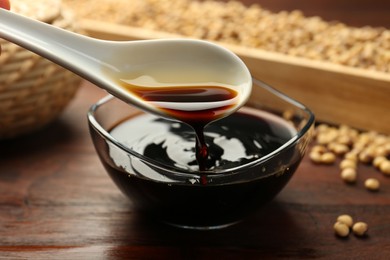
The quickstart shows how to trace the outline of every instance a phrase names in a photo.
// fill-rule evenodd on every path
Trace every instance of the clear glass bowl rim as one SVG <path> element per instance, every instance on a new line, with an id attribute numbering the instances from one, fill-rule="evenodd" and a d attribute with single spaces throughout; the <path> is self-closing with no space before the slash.
<path id="1" fill-rule="evenodd" d="M 118 141 L 103 128 L 97 121 L 94 115 L 98 108 L 111 100 L 116 98 L 111 95 L 107 95 L 91 106 L 87 113 L 87 118 L 92 127 L 105 139 L 112 143 L 118 148 L 144 161 L 153 166 L 169 172 L 173 172 L 180 175 L 201 177 L 199 176 L 214 176 L 222 174 L 224 176 L 238 173 L 244 168 L 259 166 L 283 151 L 290 148 L 296 144 L 310 129 L 314 125 L 315 119 L 313 112 L 301 103 L 277 90 L 269 85 L 259 80 L 253 78 L 253 85 L 261 87 L 283 100 L 301 110 L 308 115 L 308 120 L 297 133 L 281 146 L 279 148 L 268 154 L 255 160 L 236 167 L 220 170 L 193 171 L 169 166 L 142 155 L 132 150 Z"/>

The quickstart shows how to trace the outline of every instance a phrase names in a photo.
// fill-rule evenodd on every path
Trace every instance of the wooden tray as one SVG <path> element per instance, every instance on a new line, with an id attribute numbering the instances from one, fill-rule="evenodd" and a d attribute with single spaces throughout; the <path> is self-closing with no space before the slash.
<path id="1" fill-rule="evenodd" d="M 343 66 L 327 62 L 309 60 L 304 58 L 300 58 L 264 51 L 257 49 L 219 43 L 239 55 L 249 68 L 254 77 L 263 81 L 306 105 L 316 114 L 317 120 L 337 124 L 347 124 L 353 127 L 390 134 L 390 117 L 387 113 L 390 107 L 390 73 L 385 73 Z M 90 20 L 82 20 L 81 25 L 83 30 L 92 37 L 110 40 L 132 40 L 180 37 L 183 36 L 120 25 Z"/>

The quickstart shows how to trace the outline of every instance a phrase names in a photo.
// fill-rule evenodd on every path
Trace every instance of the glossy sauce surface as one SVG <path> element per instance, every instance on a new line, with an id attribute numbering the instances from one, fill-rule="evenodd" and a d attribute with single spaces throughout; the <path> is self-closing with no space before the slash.
<path id="1" fill-rule="evenodd" d="M 223 115 L 227 110 L 232 108 L 236 104 L 235 100 L 239 94 L 236 91 L 230 88 L 221 86 L 177 86 L 173 87 L 169 86 L 159 87 L 144 87 L 127 84 L 123 84 L 122 86 L 146 102 L 151 103 L 158 108 L 163 110 L 173 118 L 174 118 L 191 125 L 206 125 L 210 122 L 215 120 Z"/>
<path id="2" fill-rule="evenodd" d="M 267 170 L 274 174 L 261 176 L 265 169 L 263 164 L 253 167 L 248 167 L 245 171 L 259 178 L 255 180 L 234 182 L 217 186 L 212 175 L 200 175 L 199 179 L 188 178 L 188 183 L 178 182 L 171 177 L 172 173 L 167 173 L 162 169 L 148 165 L 134 156 L 118 158 L 115 149 L 107 151 L 116 167 L 111 167 L 112 163 L 102 162 L 115 182 L 132 200 L 136 206 L 153 217 L 175 225 L 184 225 L 199 227 L 229 224 L 239 220 L 244 216 L 254 211 L 275 196 L 289 180 L 299 163 L 300 157 L 299 151 L 292 148 L 287 150 L 275 160 L 267 163 Z M 206 161 L 207 168 L 217 171 L 236 167 L 258 159 L 277 149 L 296 134 L 294 128 L 281 118 L 272 114 L 252 109 L 244 109 L 232 115 L 217 121 L 205 128 L 204 135 L 209 147 L 209 155 Z M 194 148 L 195 134 L 189 126 L 183 123 L 170 121 L 147 114 L 142 114 L 125 120 L 112 128 L 110 134 L 116 139 L 136 152 L 165 165 L 176 168 L 178 172 L 182 169 L 197 171 L 198 167 Z M 287 169 L 279 165 L 281 161 L 289 165 Z"/>
<path id="3" fill-rule="evenodd" d="M 204 129 L 203 136 L 209 148 L 209 156 L 205 162 L 208 169 L 216 171 L 237 167 L 262 157 L 278 148 L 290 139 L 297 131 L 283 119 L 270 113 L 250 108 L 244 108 L 230 116 L 217 121 L 209 125 Z M 148 114 L 143 114 L 127 119 L 117 125 L 113 126 L 110 133 L 114 138 L 134 151 L 140 154 L 166 165 L 180 169 L 187 169 L 195 172 L 199 170 L 197 162 L 196 151 L 194 145 L 196 141 L 196 135 L 189 125 L 183 123 L 171 121 Z"/>

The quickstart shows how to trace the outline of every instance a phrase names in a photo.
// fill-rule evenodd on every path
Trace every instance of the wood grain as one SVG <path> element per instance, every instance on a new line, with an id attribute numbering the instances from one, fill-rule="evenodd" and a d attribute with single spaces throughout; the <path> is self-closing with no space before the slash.
<path id="1" fill-rule="evenodd" d="M 205 232 L 182 230 L 151 221 L 133 210 L 131 202 L 120 193 L 102 167 L 90 141 L 85 114 L 89 106 L 106 93 L 86 82 L 75 100 L 60 119 L 44 130 L 23 138 L 0 142 L 0 259 L 61 259 L 188 259 L 208 259 L 217 257 L 225 259 L 250 258 L 277 258 L 298 259 L 313 258 L 336 259 L 386 259 L 390 254 L 390 180 L 369 167 L 360 167 L 358 184 L 346 185 L 340 181 L 337 166 L 315 166 L 306 157 L 292 180 L 276 199 L 246 221 L 227 229 Z M 350 237 L 346 239 L 336 238 L 331 227 L 337 216 L 344 213 L 351 214 L 357 220 L 367 221 L 370 234 L 364 238 Z M 376 176 L 383 184 L 379 192 L 369 192 L 364 189 L 362 181 L 369 176 Z"/>

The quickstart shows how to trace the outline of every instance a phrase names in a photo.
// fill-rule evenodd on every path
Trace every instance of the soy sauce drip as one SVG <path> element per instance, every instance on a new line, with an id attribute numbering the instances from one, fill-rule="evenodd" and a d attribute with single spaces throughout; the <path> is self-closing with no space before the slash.
<path id="1" fill-rule="evenodd" d="M 205 141 L 204 132 L 204 126 L 198 127 L 194 127 L 193 125 L 196 137 L 196 144 L 195 148 L 196 152 L 196 159 L 199 166 L 199 171 L 203 171 L 207 170 L 207 159 L 209 155 L 209 149 Z"/>
<path id="2" fill-rule="evenodd" d="M 204 171 L 208 169 L 207 162 L 209 155 L 209 149 L 206 143 L 204 135 L 204 128 L 210 123 L 223 117 L 225 113 L 237 104 L 237 100 L 238 92 L 231 88 L 222 86 L 215 86 L 211 85 L 203 86 L 184 86 L 144 87 L 123 83 L 122 85 L 129 91 L 136 95 L 146 102 L 150 102 L 158 108 L 162 110 L 171 117 L 189 125 L 195 131 L 196 137 L 195 152 L 196 150 L 196 158 L 200 171 Z M 201 182 L 206 184 L 207 180 L 202 177 Z M 186 104 L 185 109 L 182 104 Z"/>

